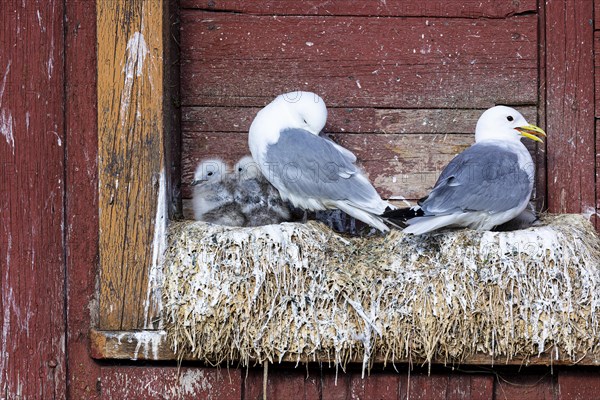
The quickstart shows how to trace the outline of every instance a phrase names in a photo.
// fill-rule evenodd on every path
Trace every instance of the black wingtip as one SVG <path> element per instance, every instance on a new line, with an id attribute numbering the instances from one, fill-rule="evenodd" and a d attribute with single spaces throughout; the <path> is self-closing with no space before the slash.
<path id="1" fill-rule="evenodd" d="M 406 208 L 392 209 L 388 207 L 384 213 L 380 215 L 386 221 L 397 228 L 403 228 L 407 226 L 406 221 L 412 218 L 419 217 L 424 215 L 424 213 L 420 207 L 410 207 Z"/>

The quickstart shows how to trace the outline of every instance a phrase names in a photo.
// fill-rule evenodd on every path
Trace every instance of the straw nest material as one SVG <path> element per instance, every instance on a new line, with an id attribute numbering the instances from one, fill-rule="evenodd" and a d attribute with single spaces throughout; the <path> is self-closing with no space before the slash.
<path id="1" fill-rule="evenodd" d="M 169 247 L 166 252 L 164 293 L 166 325 L 172 349 L 179 354 L 213 363 L 236 361 L 243 365 L 265 361 L 329 361 L 343 367 L 350 361 L 359 361 L 367 368 L 374 362 L 402 361 L 460 363 L 476 354 L 502 360 L 525 359 L 545 354 L 551 359 L 576 362 L 583 356 L 599 356 L 600 329 L 597 311 L 600 306 L 600 244 L 592 225 L 580 215 L 545 216 L 540 226 L 511 232 L 450 231 L 417 237 L 394 231 L 385 236 L 362 238 L 343 237 L 317 222 L 304 224 L 290 223 L 252 228 L 232 228 L 197 222 L 174 223 L 171 227 Z"/>

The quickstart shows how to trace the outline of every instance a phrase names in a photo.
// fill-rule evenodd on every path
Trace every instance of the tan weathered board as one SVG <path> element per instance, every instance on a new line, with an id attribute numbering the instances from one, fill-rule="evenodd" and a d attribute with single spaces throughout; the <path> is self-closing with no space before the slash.
<path id="1" fill-rule="evenodd" d="M 149 296 L 149 270 L 151 266 L 158 193 L 164 172 L 163 121 L 163 1 L 123 0 L 97 0 L 98 86 L 98 152 L 100 233 L 99 240 L 100 268 L 100 304 L 99 327 L 106 329 L 127 329 L 148 326 L 154 309 Z"/>

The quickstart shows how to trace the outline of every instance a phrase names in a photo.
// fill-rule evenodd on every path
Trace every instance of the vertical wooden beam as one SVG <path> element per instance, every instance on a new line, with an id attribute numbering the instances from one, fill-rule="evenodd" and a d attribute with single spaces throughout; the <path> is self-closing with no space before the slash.
<path id="1" fill-rule="evenodd" d="M 51 0 L 40 2 L 24 2 L 20 0 L 5 0 L 0 3 L 0 203 L 0 397 L 6 399 L 66 399 L 65 319 L 64 310 L 65 299 L 64 240 L 64 166 L 65 144 L 63 107 L 64 103 L 63 38 L 63 0 Z"/>
<path id="2" fill-rule="evenodd" d="M 66 175 L 65 179 L 66 199 L 66 231 L 67 325 L 68 371 L 67 382 L 69 399 L 86 399 L 93 400 L 102 398 L 97 386 L 97 381 L 100 375 L 100 366 L 90 358 L 88 334 L 90 326 L 96 326 L 98 311 L 96 283 L 98 268 L 98 173 L 97 156 L 98 146 L 96 80 L 96 21 L 95 2 L 72 0 L 66 0 L 65 39 L 65 85 L 67 99 L 77 99 L 65 103 L 66 129 Z"/>
<path id="3" fill-rule="evenodd" d="M 548 205 L 551 212 L 566 212 L 577 213 L 595 211 L 595 152 L 594 107 L 593 2 L 588 0 L 547 0 L 546 5 L 546 71 L 547 93 L 546 125 L 549 136 L 547 140 L 548 186 Z"/>
<path id="4" fill-rule="evenodd" d="M 149 291 L 149 285 L 155 285 L 151 277 L 155 242 L 155 223 L 163 223 L 166 217 L 161 207 L 157 207 L 159 197 L 166 198 L 165 187 L 163 124 L 163 38 L 164 0 L 97 0 L 98 90 L 99 221 L 100 231 L 99 243 L 100 261 L 100 305 L 99 328 L 112 330 L 147 327 L 155 309 Z"/>
<path id="5" fill-rule="evenodd" d="M 546 9 L 544 1 L 538 1 L 538 46 L 539 51 L 538 58 L 538 107 L 537 124 L 546 130 L 546 106 L 547 108 L 546 96 Z M 536 177 L 534 191 L 535 206 L 537 210 L 546 210 L 548 206 L 547 179 L 547 143 L 542 144 L 535 143 L 536 150 L 535 155 L 534 162 L 536 166 Z"/>

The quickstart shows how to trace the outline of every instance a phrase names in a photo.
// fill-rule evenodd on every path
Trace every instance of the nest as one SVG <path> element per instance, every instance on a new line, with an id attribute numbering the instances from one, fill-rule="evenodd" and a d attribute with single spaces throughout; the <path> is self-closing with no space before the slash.
<path id="1" fill-rule="evenodd" d="M 475 355 L 508 360 L 550 355 L 549 359 L 576 362 L 584 356 L 599 356 L 600 327 L 596 312 L 600 305 L 600 244 L 592 225 L 580 215 L 544 216 L 540 226 L 512 232 L 449 231 L 417 237 L 393 231 L 387 235 L 364 238 L 345 238 L 316 221 L 305 224 L 289 223 L 252 228 L 232 228 L 197 222 L 181 222 L 172 224 L 165 260 L 164 306 L 168 336 L 173 350 L 181 356 L 196 358 L 213 364 L 236 361 L 244 365 L 266 361 L 327 361 L 343 367 L 349 362 L 360 362 L 368 369 L 373 363 L 398 361 L 460 363 Z"/>

